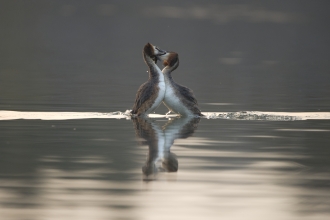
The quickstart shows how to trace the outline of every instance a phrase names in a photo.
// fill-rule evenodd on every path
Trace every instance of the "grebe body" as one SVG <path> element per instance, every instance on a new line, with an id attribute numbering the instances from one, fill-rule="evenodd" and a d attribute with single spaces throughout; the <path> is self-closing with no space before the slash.
<path id="1" fill-rule="evenodd" d="M 163 102 L 167 107 L 170 111 L 174 112 L 183 116 L 192 116 L 190 115 L 198 116 L 202 116 L 200 109 L 198 108 L 198 104 L 196 99 L 193 94 L 192 90 L 175 82 L 172 77 L 171 73 L 179 66 L 179 58 L 177 53 L 173 52 L 169 52 L 164 55 L 159 56 L 159 59 L 163 60 L 164 68 L 161 72 L 164 74 L 164 78 L 166 86 L 165 96 Z"/>
<path id="2" fill-rule="evenodd" d="M 149 77 L 148 81 L 141 85 L 137 92 L 135 102 L 133 108 L 131 112 L 133 115 L 142 116 L 146 116 L 149 114 L 154 112 L 156 108 L 160 105 L 164 98 L 165 94 L 166 87 L 165 82 L 164 75 L 155 62 L 157 61 L 157 56 L 165 54 L 166 52 L 156 47 L 149 43 L 144 46 L 143 52 L 143 58 L 149 69 Z"/>

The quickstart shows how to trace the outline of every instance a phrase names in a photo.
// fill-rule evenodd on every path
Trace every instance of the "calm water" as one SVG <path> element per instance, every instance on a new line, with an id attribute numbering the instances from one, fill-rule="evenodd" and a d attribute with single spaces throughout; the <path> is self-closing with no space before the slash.
<path id="1" fill-rule="evenodd" d="M 265 2 L 255 1 L 204 1 L 129 2 L 87 1 L 72 2 L 64 1 L 4 1 L 0 2 L 0 110 L 51 112 L 123 112 L 132 107 L 136 90 L 147 78 L 146 67 L 142 59 L 141 50 L 148 41 L 166 50 L 179 52 L 181 66 L 172 74 L 176 81 L 193 89 L 203 112 L 267 111 L 272 112 L 330 112 L 330 38 L 328 1 L 269 1 Z M 116 219 L 120 220 L 161 219 L 321 219 L 330 219 L 330 119 L 289 121 L 208 119 L 170 118 L 155 118 L 148 120 L 112 119 L 42 120 L 0 120 L 0 219 Z M 156 113 L 163 114 L 167 111 L 162 105 Z"/>
<path id="2" fill-rule="evenodd" d="M 325 219 L 329 217 L 330 185 L 330 154 L 329 145 L 330 121 L 252 121 L 192 119 L 181 118 L 168 120 L 164 119 L 136 120 L 97 119 L 58 121 L 20 120 L 1 122 L 0 190 L 1 214 L 5 219 L 159 219 L 169 218 L 178 219 L 186 218 L 191 219 L 218 219 L 222 217 L 228 219 L 278 219 L 278 215 L 285 219 Z"/>

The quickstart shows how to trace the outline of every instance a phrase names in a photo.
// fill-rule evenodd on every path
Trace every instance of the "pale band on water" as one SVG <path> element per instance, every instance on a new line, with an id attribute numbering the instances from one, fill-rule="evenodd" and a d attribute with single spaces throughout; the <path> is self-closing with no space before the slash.
<path id="1" fill-rule="evenodd" d="M 241 120 L 254 120 L 277 121 L 311 120 L 319 120 L 330 119 L 330 112 L 272 112 L 250 111 L 242 111 L 238 112 L 201 112 L 205 115 L 201 118 L 214 119 Z M 0 120 L 16 120 L 20 119 L 29 120 L 62 120 L 85 119 L 95 119 L 100 118 L 107 119 L 131 119 L 130 109 L 123 112 L 119 111 L 113 112 L 70 112 L 44 112 L 14 111 L 10 111 L 0 110 Z M 179 115 L 173 114 L 169 115 L 155 114 L 149 114 L 149 118 L 169 118 L 176 117 Z"/>

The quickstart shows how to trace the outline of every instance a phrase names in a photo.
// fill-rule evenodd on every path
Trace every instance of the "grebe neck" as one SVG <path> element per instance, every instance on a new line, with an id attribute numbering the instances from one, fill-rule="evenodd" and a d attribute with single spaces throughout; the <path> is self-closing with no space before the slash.
<path id="1" fill-rule="evenodd" d="M 151 57 L 144 53 L 143 54 L 144 60 L 147 65 L 149 69 L 149 78 L 153 78 L 155 77 L 159 78 L 160 73 L 161 71 L 157 65 L 156 65 L 154 61 Z"/>
<path id="2" fill-rule="evenodd" d="M 163 68 L 162 73 L 167 75 L 171 75 L 172 70 L 171 69 L 169 66 L 167 66 Z"/>

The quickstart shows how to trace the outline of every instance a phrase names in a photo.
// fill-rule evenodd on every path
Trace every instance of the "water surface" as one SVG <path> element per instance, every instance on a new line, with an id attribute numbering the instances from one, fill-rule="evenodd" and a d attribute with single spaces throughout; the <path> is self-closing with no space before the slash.
<path id="1" fill-rule="evenodd" d="M 200 219 L 206 216 L 210 219 L 216 219 L 220 216 L 227 219 L 247 218 L 252 219 L 259 218 L 276 219 L 280 216 L 285 219 L 324 219 L 329 217 L 329 176 L 329 120 L 288 121 L 263 121 L 214 119 L 158 118 L 145 120 L 88 119 L 80 120 L 10 120 L 1 122 L 1 158 L 0 175 L 1 215 L 8 219 L 68 219 L 72 218 L 87 219 L 164 219 L 170 217 L 174 219 L 190 218 Z"/>

